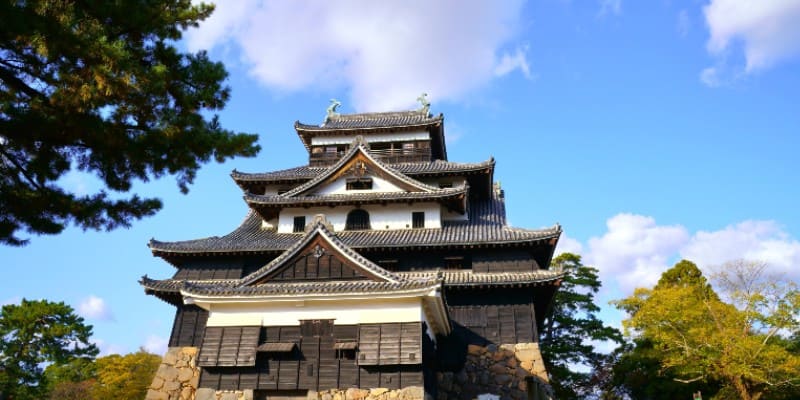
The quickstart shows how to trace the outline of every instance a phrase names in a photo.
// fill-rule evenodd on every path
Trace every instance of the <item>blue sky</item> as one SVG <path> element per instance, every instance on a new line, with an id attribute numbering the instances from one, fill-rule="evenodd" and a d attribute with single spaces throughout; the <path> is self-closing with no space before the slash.
<path id="1" fill-rule="evenodd" d="M 604 285 L 601 302 L 628 295 L 634 287 L 652 284 L 664 270 L 682 257 L 696 261 L 705 270 L 737 258 L 761 259 L 790 279 L 800 279 L 800 227 L 798 161 L 800 111 L 800 4 L 800 0 L 604 1 L 368 2 L 278 2 L 246 0 L 223 3 L 212 17 L 179 44 L 192 51 L 206 49 L 229 68 L 232 99 L 220 115 L 223 125 L 233 130 L 258 133 L 263 150 L 257 158 L 204 166 L 187 196 L 181 195 L 171 178 L 134 186 L 138 194 L 163 198 L 164 211 L 125 230 L 97 233 L 72 228 L 58 236 L 36 237 L 24 248 L 0 247 L 5 273 L 0 285 L 0 303 L 41 297 L 71 304 L 94 326 L 95 338 L 105 353 L 134 351 L 140 346 L 162 352 L 172 323 L 173 307 L 145 294 L 136 281 L 144 274 L 158 278 L 169 277 L 175 269 L 149 253 L 147 240 L 180 240 L 225 234 L 237 226 L 247 211 L 239 190 L 228 175 L 232 169 L 255 173 L 305 164 L 307 154 L 293 130 L 293 122 L 321 123 L 331 97 L 342 101 L 342 113 L 410 109 L 420 92 L 428 92 L 434 113 L 444 113 L 449 160 L 469 162 L 497 159 L 496 176 L 506 191 L 510 223 L 518 227 L 537 228 L 560 222 L 565 230 L 560 250 L 580 252 L 586 262 L 600 268 Z M 73 173 L 62 182 L 74 191 L 90 192 L 98 187 L 93 178 Z M 620 316 L 608 311 L 603 314 L 615 325 Z"/>

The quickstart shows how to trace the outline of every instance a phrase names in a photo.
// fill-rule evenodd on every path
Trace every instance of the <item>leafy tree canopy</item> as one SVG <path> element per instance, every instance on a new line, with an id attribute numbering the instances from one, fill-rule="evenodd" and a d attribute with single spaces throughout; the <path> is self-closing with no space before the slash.
<path id="1" fill-rule="evenodd" d="M 97 368 L 97 378 L 92 389 L 92 396 L 95 399 L 140 400 L 144 398 L 156 372 L 161 362 L 161 357 L 141 349 L 137 352 L 128 354 L 123 356 L 115 354 L 104 357 L 98 358 L 96 362 Z"/>
<path id="2" fill-rule="evenodd" d="M 609 341 L 622 344 L 622 335 L 616 328 L 605 326 L 596 314 L 601 310 L 595 303 L 594 297 L 601 287 L 597 269 L 582 264 L 580 255 L 564 253 L 554 259 L 551 268 L 561 268 L 566 275 L 555 297 L 552 312 L 546 317 L 543 330 L 540 334 L 540 342 L 544 360 L 558 399 L 584 398 L 599 389 L 598 372 L 602 371 L 603 365 L 608 360 L 608 356 L 595 350 L 594 345 L 598 342 Z M 588 367 L 592 372 L 577 371 L 576 366 Z"/>
<path id="3" fill-rule="evenodd" d="M 58 364 L 70 363 L 79 358 L 93 358 L 98 352 L 96 346 L 88 341 L 92 333 L 92 326 L 83 324 L 83 319 L 75 314 L 71 307 L 62 302 L 56 303 L 43 300 L 27 300 L 23 299 L 19 305 L 13 304 L 3 306 L 0 315 L 0 371 L 0 392 L 15 400 L 41 399 L 48 386 L 44 380 L 43 365 L 51 363 Z"/>
<path id="4" fill-rule="evenodd" d="M 781 332 L 791 334 L 799 329 L 800 293 L 793 283 L 763 274 L 765 270 L 757 265 L 741 262 L 726 264 L 714 277 L 717 287 L 723 290 L 723 296 L 719 296 L 711 289 L 694 264 L 681 262 L 664 274 L 654 289 L 637 289 L 633 296 L 617 302 L 619 307 L 629 312 L 630 318 L 623 322 L 627 332 L 639 341 L 652 346 L 659 356 L 661 368 L 680 382 L 720 382 L 717 398 L 737 397 L 743 399 L 778 398 L 788 391 L 796 391 L 800 383 L 800 359 L 789 345 L 791 341 L 780 336 Z"/>
<path id="5" fill-rule="evenodd" d="M 133 220 L 154 214 L 162 205 L 159 199 L 133 196 L 117 199 L 110 192 L 128 192 L 135 180 L 147 181 L 168 174 L 175 175 L 181 191 L 186 192 L 201 164 L 213 159 L 219 162 L 235 156 L 254 156 L 259 150 L 256 135 L 236 133 L 223 129 L 216 116 L 207 121 L 201 113 L 221 109 L 229 98 L 229 88 L 222 86 L 227 74 L 222 64 L 210 61 L 205 53 L 183 54 L 174 45 L 185 28 L 196 25 L 209 16 L 213 8 L 204 4 L 194 5 L 188 0 L 152 2 L 97 1 L 93 2 L 45 1 L 22 1 L 0 2 L 3 27 L 0 31 L 0 243 L 23 246 L 28 240 L 19 236 L 20 232 L 39 234 L 58 234 L 70 223 L 85 229 L 109 229 L 128 226 Z M 105 184 L 105 189 L 86 195 L 72 192 L 58 182 L 72 169 L 96 175 Z"/>

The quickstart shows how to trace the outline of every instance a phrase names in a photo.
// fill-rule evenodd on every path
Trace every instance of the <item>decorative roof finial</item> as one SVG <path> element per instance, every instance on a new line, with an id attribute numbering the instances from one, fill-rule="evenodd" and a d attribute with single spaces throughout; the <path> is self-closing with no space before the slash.
<path id="1" fill-rule="evenodd" d="M 339 116 L 339 112 L 336 112 L 337 109 L 341 104 L 342 103 L 335 99 L 331 99 L 330 102 L 332 103 L 328 106 L 327 110 L 327 114 L 325 119 L 325 123 L 326 122 L 331 119 L 335 118 Z"/>
<path id="2" fill-rule="evenodd" d="M 430 106 L 430 102 L 427 99 L 428 94 L 423 92 L 416 100 L 420 103 L 420 108 L 417 110 L 419 111 L 426 115 L 429 115 Z"/>

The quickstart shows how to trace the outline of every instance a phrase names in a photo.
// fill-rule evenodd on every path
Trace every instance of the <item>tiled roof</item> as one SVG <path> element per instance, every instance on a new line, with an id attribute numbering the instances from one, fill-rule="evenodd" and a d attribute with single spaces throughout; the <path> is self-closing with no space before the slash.
<path id="1" fill-rule="evenodd" d="M 307 192 L 311 189 L 328 179 L 342 168 L 355 157 L 360 154 L 382 171 L 391 177 L 417 190 L 429 192 L 438 190 L 438 189 L 418 181 L 403 174 L 393 169 L 371 156 L 366 142 L 363 137 L 358 136 L 353 142 L 348 151 L 334 164 L 309 181 L 287 192 L 282 196 L 289 197 L 296 197 Z"/>
<path id="2" fill-rule="evenodd" d="M 319 195 L 295 197 L 289 197 L 285 194 L 277 195 L 265 195 L 245 194 L 244 199 L 250 205 L 275 205 L 299 207 L 320 204 L 351 204 L 355 202 L 361 203 L 373 201 L 379 202 L 390 201 L 396 201 L 405 202 L 415 200 L 434 200 L 448 198 L 467 194 L 467 186 L 461 186 L 453 188 L 434 189 L 429 192 L 371 192 L 340 194 Z"/>
<path id="3" fill-rule="evenodd" d="M 485 161 L 474 163 L 461 163 L 444 161 L 440 160 L 423 162 L 413 162 L 390 164 L 391 168 L 402 174 L 417 178 L 427 176 L 446 175 L 467 174 L 494 168 L 495 163 L 494 158 Z M 251 182 L 268 183 L 294 182 L 312 179 L 328 169 L 324 167 L 311 167 L 306 165 L 282 170 L 264 173 L 247 173 L 234 170 L 230 176 L 242 187 Z"/>
<path id="4" fill-rule="evenodd" d="M 341 114 L 327 119 L 322 125 L 306 124 L 300 123 L 299 121 L 295 123 L 295 130 L 318 131 L 358 129 L 381 128 L 391 128 L 432 125 L 443 121 L 443 114 L 434 117 L 426 112 L 414 110 L 412 111 L 371 113 L 351 114 Z"/>
<path id="5" fill-rule="evenodd" d="M 507 286 L 551 283 L 563 277 L 564 273 L 560 271 L 550 270 L 541 270 L 525 272 L 479 273 L 475 273 L 469 270 L 446 270 L 442 271 L 430 271 L 398 272 L 397 275 L 407 279 L 418 279 L 428 277 L 442 276 L 445 286 Z"/>
<path id="6" fill-rule="evenodd" d="M 442 284 L 439 280 L 432 279 L 406 280 L 395 282 L 365 280 L 347 281 L 288 282 L 268 283 L 251 286 L 232 286 L 217 283 L 209 284 L 202 282 L 185 282 L 181 285 L 180 292 L 190 295 L 211 296 L 257 296 L 261 295 L 286 296 L 349 293 L 369 294 L 395 293 L 399 291 L 427 289 L 433 289 Z"/>
<path id="7" fill-rule="evenodd" d="M 471 201 L 468 213 L 469 221 L 443 221 L 442 228 L 346 231 L 336 232 L 337 237 L 346 245 L 355 249 L 366 248 L 429 247 L 525 243 L 559 238 L 562 228 L 557 225 L 550 228 L 532 230 L 516 228 L 506 226 L 504 199 L 496 191 L 492 198 L 480 201 Z M 220 254 L 285 251 L 302 237 L 295 233 L 278 233 L 274 230 L 262 228 L 261 219 L 254 211 L 250 211 L 240 226 L 232 232 L 226 235 L 185 241 L 165 242 L 152 239 L 148 245 L 155 254 L 162 256 L 185 254 Z"/>
<path id="8" fill-rule="evenodd" d="M 469 270 L 447 270 L 443 271 L 429 271 L 397 272 L 393 273 L 401 279 L 396 282 L 383 282 L 366 280 L 350 281 L 281 282 L 242 287 L 240 279 L 218 280 L 176 280 L 172 279 L 156 280 L 144 276 L 140 282 L 145 289 L 160 292 L 178 293 L 182 291 L 198 294 L 218 294 L 223 295 L 240 294 L 247 295 L 270 294 L 305 294 L 338 293 L 350 291 L 361 291 L 378 292 L 435 287 L 440 279 L 445 287 L 498 286 L 539 285 L 552 284 L 563 277 L 564 273 L 560 271 L 543 270 L 524 272 L 476 273 Z"/>
<path id="9" fill-rule="evenodd" d="M 334 250 L 338 251 L 343 255 L 355 262 L 357 266 L 368 274 L 383 280 L 391 282 L 399 282 L 405 280 L 397 275 L 381 267 L 357 253 L 343 243 L 335 235 L 330 232 L 326 226 L 327 221 L 325 221 L 320 218 L 311 223 L 308 231 L 305 236 L 279 256 L 264 266 L 245 277 L 241 279 L 239 286 L 249 285 L 266 277 L 275 272 L 285 265 L 285 263 L 301 251 L 317 237 L 321 236 L 331 244 Z"/>

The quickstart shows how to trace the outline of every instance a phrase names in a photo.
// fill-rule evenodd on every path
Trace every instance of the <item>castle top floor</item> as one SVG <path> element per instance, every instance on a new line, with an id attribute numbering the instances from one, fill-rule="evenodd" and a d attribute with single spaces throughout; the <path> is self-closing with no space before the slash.
<path id="1" fill-rule="evenodd" d="M 388 164 L 442 160 L 447 161 L 447 156 L 443 128 L 443 115 L 432 116 L 425 101 L 420 109 L 410 111 L 351 114 L 340 114 L 335 111 L 338 102 L 333 102 L 323 123 L 318 125 L 295 122 L 295 130 L 309 153 L 309 167 L 324 167 L 336 163 L 347 151 L 356 136 L 362 136 L 369 144 L 372 155 Z"/>

